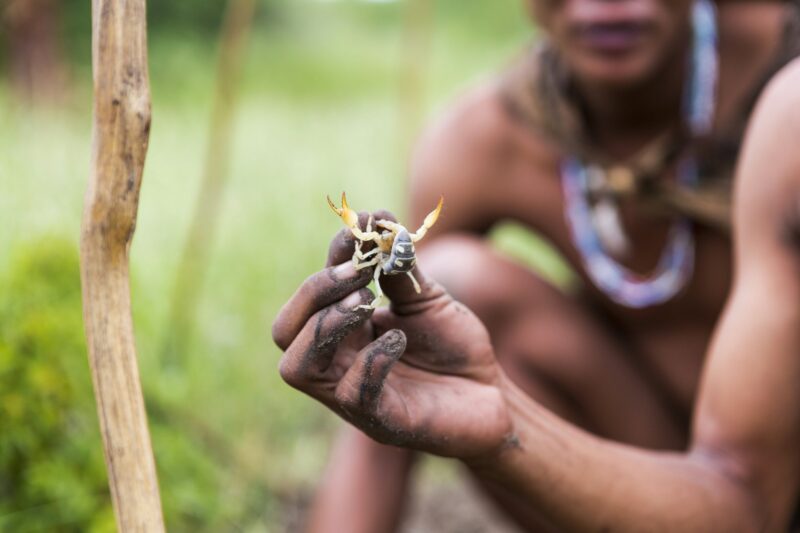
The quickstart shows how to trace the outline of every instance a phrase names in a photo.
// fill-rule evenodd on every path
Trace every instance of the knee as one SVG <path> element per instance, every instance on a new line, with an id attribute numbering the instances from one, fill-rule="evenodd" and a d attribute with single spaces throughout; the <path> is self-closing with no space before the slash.
<path id="1" fill-rule="evenodd" d="M 496 268 L 498 260 L 497 255 L 483 239 L 467 235 L 455 235 L 438 238 L 420 250 L 419 260 L 424 272 L 442 285 L 453 297 L 466 305 L 481 318 L 488 316 L 503 302 L 502 288 L 495 278 Z"/>
<path id="2" fill-rule="evenodd" d="M 528 269 L 503 256 L 491 247 L 487 241 L 481 238 L 467 235 L 453 235 L 437 238 L 419 251 L 420 264 L 425 273 L 443 285 L 452 296 L 466 305 L 482 319 L 488 322 L 498 322 L 527 308 L 545 303 L 559 292 Z"/>
<path id="3" fill-rule="evenodd" d="M 490 269 L 490 257 L 491 251 L 482 239 L 466 235 L 452 235 L 438 238 L 421 249 L 418 254 L 420 263 L 426 274 L 441 284 L 456 298 L 462 301 L 468 297 L 474 297 L 479 290 L 481 285 L 479 281 L 482 273 Z"/>

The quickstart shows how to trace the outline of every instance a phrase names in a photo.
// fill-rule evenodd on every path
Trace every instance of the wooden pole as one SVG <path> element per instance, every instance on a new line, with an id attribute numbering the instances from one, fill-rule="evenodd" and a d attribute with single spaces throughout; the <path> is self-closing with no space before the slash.
<path id="1" fill-rule="evenodd" d="M 198 303 L 208 262 L 208 258 L 218 223 L 223 194 L 228 175 L 233 122 L 236 103 L 236 90 L 241 72 L 246 42 L 251 28 L 256 6 L 256 0 L 228 0 L 219 40 L 216 82 L 203 177 L 182 258 L 177 270 L 170 313 L 162 346 L 161 361 L 167 367 L 175 365 L 180 366 L 181 360 L 186 351 L 187 339 L 191 336 L 194 313 Z"/>
<path id="2" fill-rule="evenodd" d="M 86 193 L 81 236 L 81 272 L 85 327 L 91 368 L 113 504 L 119 531 L 162 532 L 164 528 L 158 484 L 138 371 L 130 306 L 129 263 L 128 253 L 135 226 L 143 166 L 148 144 L 151 114 L 147 61 L 145 0 L 92 0 L 93 35 L 94 113 L 91 175 Z"/>

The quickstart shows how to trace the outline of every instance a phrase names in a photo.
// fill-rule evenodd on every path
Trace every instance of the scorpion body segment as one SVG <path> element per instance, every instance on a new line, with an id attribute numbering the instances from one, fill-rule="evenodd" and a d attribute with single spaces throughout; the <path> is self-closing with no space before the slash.
<path id="1" fill-rule="evenodd" d="M 410 272 L 414 267 L 416 263 L 415 246 L 407 229 L 403 228 L 394 236 L 390 254 L 382 266 L 383 274 L 390 275 Z"/>

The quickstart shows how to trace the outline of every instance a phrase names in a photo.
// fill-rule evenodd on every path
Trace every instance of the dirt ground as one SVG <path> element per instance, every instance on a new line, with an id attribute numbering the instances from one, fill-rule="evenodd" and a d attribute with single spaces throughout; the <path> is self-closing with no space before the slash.
<path id="1" fill-rule="evenodd" d="M 515 527 L 497 511 L 487 499 L 481 495 L 470 481 L 464 478 L 460 480 L 450 480 L 446 483 L 432 482 L 428 480 L 418 483 L 411 504 L 408 516 L 399 532 L 403 533 L 519 533 L 519 529 Z"/>
<path id="2" fill-rule="evenodd" d="M 443 466 L 440 462 L 432 465 L 425 463 L 415 479 L 408 511 L 399 533 L 520 533 L 520 530 L 503 517 L 486 498 L 482 496 L 472 482 L 452 464 Z M 302 531 L 306 513 L 311 500 L 311 492 L 296 495 L 283 501 L 283 522 L 278 530 L 293 533 Z"/>

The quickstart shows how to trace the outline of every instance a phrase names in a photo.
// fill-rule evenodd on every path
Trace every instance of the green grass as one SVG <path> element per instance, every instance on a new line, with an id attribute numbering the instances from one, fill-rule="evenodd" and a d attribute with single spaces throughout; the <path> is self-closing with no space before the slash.
<path id="1" fill-rule="evenodd" d="M 345 2 L 329 4 L 305 3 L 287 16 L 284 28 L 255 32 L 247 59 L 235 129 L 230 178 L 223 196 L 220 226 L 206 244 L 210 252 L 209 274 L 201 287 L 193 334 L 181 367 L 165 370 L 159 356 L 176 268 L 183 246 L 203 167 L 214 72 L 213 47 L 202 41 L 162 35 L 151 44 L 153 128 L 141 194 L 139 220 L 131 252 L 134 313 L 142 377 L 149 404 L 157 403 L 174 425 L 161 423 L 152 430 L 162 490 L 168 494 L 167 516 L 178 529 L 271 531 L 278 526 L 282 499 L 313 485 L 325 463 L 330 436 L 338 422 L 315 403 L 282 384 L 275 369 L 280 355 L 269 336 L 270 324 L 279 307 L 306 276 L 323 265 L 328 241 L 341 225 L 326 207 L 325 195 L 347 191 L 352 204 L 361 210 L 387 207 L 401 214 L 405 206 L 401 125 L 397 109 L 401 58 L 400 5 L 377 6 Z M 0 269 L 5 268 L 10 251 L 43 235 L 58 235 L 77 245 L 83 194 L 89 167 L 91 117 L 87 68 L 77 67 L 72 97 L 63 109 L 22 110 L 0 84 Z M 519 5 L 484 2 L 441 2 L 436 13 L 436 33 L 426 71 L 426 115 L 431 116 L 471 82 L 501 67 L 529 37 Z M 182 470 L 186 456 L 197 457 L 198 470 Z M 212 511 L 196 507 L 214 504 Z"/>

